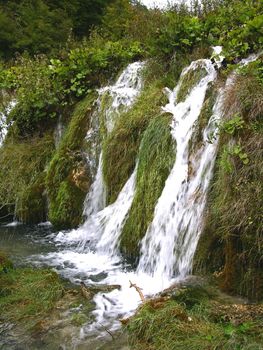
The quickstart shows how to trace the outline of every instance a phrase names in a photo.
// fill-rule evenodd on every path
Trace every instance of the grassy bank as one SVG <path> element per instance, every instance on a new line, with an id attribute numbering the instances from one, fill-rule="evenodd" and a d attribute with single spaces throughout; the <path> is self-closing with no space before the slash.
<path id="1" fill-rule="evenodd" d="M 130 320 L 127 326 L 131 348 L 135 350 L 183 350 L 187 349 L 192 350 L 210 350 L 214 349 L 227 350 L 247 350 L 249 349 L 258 350 L 262 349 L 263 343 L 262 329 L 263 305 L 247 305 L 230 299 L 212 290 L 198 286 L 174 290 L 170 296 L 166 297 L 161 297 L 147 301 Z"/>

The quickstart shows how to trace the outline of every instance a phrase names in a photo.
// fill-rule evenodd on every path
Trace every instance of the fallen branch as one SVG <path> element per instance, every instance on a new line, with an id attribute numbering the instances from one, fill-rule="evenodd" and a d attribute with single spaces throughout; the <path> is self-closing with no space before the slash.
<path id="1" fill-rule="evenodd" d="M 138 293 L 142 302 L 146 301 L 145 300 L 145 298 L 142 292 L 142 289 L 135 284 L 130 281 L 129 280 L 130 284 L 130 288 L 133 288 L 131 287 L 135 288 L 135 289 Z"/>
<path id="2" fill-rule="evenodd" d="M 112 338 L 114 340 L 115 340 L 114 336 L 111 331 L 102 324 L 103 323 L 98 322 L 103 328 Z"/>

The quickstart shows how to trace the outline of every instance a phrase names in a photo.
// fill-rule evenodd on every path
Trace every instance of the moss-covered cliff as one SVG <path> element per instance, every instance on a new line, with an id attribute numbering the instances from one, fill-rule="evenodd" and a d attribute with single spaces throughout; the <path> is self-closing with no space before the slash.
<path id="1" fill-rule="evenodd" d="M 262 58 L 242 69 L 227 92 L 224 103 L 225 113 L 223 122 L 221 126 L 219 152 L 217 157 L 215 174 L 210 189 L 204 229 L 196 251 L 194 269 L 195 273 L 213 273 L 218 278 L 220 286 L 227 292 L 244 295 L 255 300 L 263 300 L 263 267 L 262 263 L 263 253 L 263 221 L 262 213 L 263 197 L 262 174 L 263 164 L 263 125 L 262 121 L 263 111 L 262 101 L 263 99 Z"/>
<path id="2" fill-rule="evenodd" d="M 83 205 L 85 198 L 92 181 L 91 170 L 86 162 L 85 145 L 85 137 L 90 126 L 92 113 L 94 109 L 94 104 L 96 95 L 95 93 L 88 96 L 82 101 L 77 104 L 72 114 L 70 122 L 50 163 L 47 170 L 46 181 L 46 187 L 49 200 L 49 205 L 48 216 L 50 221 L 58 228 L 70 228 L 75 227 L 80 224 L 82 219 Z"/>

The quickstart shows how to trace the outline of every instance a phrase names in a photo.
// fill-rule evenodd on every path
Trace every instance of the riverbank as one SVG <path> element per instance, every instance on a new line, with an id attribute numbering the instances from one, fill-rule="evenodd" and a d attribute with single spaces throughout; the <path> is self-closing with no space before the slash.
<path id="1" fill-rule="evenodd" d="M 80 286 L 73 285 L 50 269 L 15 266 L 2 251 L 0 257 L 0 306 L 1 310 L 0 325 L 0 349 L 17 349 L 17 346 L 28 349 L 76 349 L 80 350 L 88 348 L 102 350 L 157 350 L 162 349 L 173 350 L 177 349 L 208 350 L 212 349 L 233 350 L 247 349 L 260 350 L 263 345 L 263 335 L 261 331 L 263 324 L 263 304 L 252 304 L 247 300 L 227 295 L 219 291 L 214 282 L 194 277 L 172 286 L 152 298 L 146 298 L 133 317 L 122 320 L 123 326 L 119 331 L 111 333 L 100 325 L 101 338 L 94 332 L 85 335 L 85 330 L 94 320 L 93 312 L 95 305 L 91 298 L 87 298 Z"/>
<path id="2" fill-rule="evenodd" d="M 228 350 L 244 350 L 248 349 L 259 350 L 263 348 L 263 336 L 262 332 L 263 320 L 263 304 L 251 304 L 246 300 L 221 293 L 217 288 L 210 285 L 195 284 L 186 285 L 176 286 L 162 293 L 157 297 L 146 301 L 138 310 L 135 316 L 125 322 L 129 337 L 129 341 L 130 345 L 133 350 L 183 350 L 187 349 L 192 350 L 209 350 L 213 349 Z"/>

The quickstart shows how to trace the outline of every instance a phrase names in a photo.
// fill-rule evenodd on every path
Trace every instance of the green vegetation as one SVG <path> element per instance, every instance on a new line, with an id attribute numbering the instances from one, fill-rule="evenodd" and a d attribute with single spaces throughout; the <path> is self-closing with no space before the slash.
<path id="1" fill-rule="evenodd" d="M 61 228 L 76 227 L 81 221 L 82 217 L 83 203 L 91 182 L 91 177 L 90 170 L 85 160 L 85 155 L 83 151 L 84 143 L 84 139 L 87 133 L 90 118 L 93 110 L 93 104 L 97 95 L 92 93 L 77 105 L 72 115 L 71 120 L 57 150 L 54 155 L 48 167 L 46 179 L 46 186 L 50 202 L 49 205 L 49 218 L 54 225 Z"/>
<path id="2" fill-rule="evenodd" d="M 53 53 L 62 48 L 62 45 L 66 45 L 69 36 L 73 34 L 79 37 L 87 36 L 93 26 L 99 24 L 105 8 L 111 1 L 103 0 L 93 0 L 89 1 L 73 0 L 69 2 L 64 0 L 55 1 L 45 0 L 37 0 L 33 1 L 23 0 L 16 1 L 12 0 L 0 0 L 0 31 L 1 57 L 6 58 L 12 57 L 17 52 L 27 51 L 32 55 L 40 53 Z"/>
<path id="3" fill-rule="evenodd" d="M 10 269 L 6 272 L 4 271 L 0 271 L 0 299 L 1 315 L 2 319 L 15 323 L 20 322 L 24 322 L 28 328 L 32 328 L 36 323 L 36 319 L 46 316 L 49 311 L 51 311 L 57 301 L 62 297 L 64 290 L 63 285 L 59 279 L 58 275 L 50 270 L 46 269 L 36 271 L 35 269 L 27 268 L 21 269 Z"/>
<path id="4" fill-rule="evenodd" d="M 85 161 L 84 151 L 90 152 L 84 141 L 96 97 L 95 90 L 115 79 L 124 66 L 136 60 L 148 60 L 144 90 L 132 109 L 120 115 L 112 133 L 106 135 L 104 121 L 100 121 L 100 138 L 103 144 L 103 174 L 108 193 L 107 203 L 113 203 L 132 172 L 139 155 L 136 195 L 122 235 L 121 249 L 129 255 L 138 255 L 138 243 L 152 219 L 153 211 L 174 159 L 173 146 L 168 126 L 169 118 L 159 112 L 166 101 L 162 89 L 166 86 L 173 88 L 183 68 L 193 59 L 210 57 L 210 45 L 223 45 L 227 63 L 231 69 L 238 60 L 263 49 L 263 1 L 239 0 L 203 0 L 201 7 L 196 0 L 189 9 L 184 5 L 171 6 L 167 11 L 151 9 L 127 0 L 58 1 L 0 0 L 0 31 L 1 57 L 0 68 L 1 112 L 6 111 L 9 101 L 15 99 L 17 103 L 8 116 L 9 130 L 0 152 L 0 215 L 15 214 L 18 219 L 27 223 L 36 223 L 47 218 L 47 203 L 49 203 L 49 218 L 58 228 L 76 227 L 82 221 L 82 205 L 92 179 L 91 172 Z M 199 244 L 195 261 L 196 271 L 214 272 L 219 276 L 221 285 L 225 290 L 246 295 L 254 299 L 262 299 L 262 168 L 262 58 L 241 71 L 225 102 L 225 119 L 220 128 L 221 138 L 215 176 L 210 194 L 204 233 Z M 202 131 L 211 113 L 215 95 L 212 89 L 208 94 L 190 146 L 190 151 L 194 153 L 202 140 Z M 205 72 L 200 68 L 185 75 L 177 100 L 184 101 L 190 89 Z M 67 128 L 56 151 L 52 133 L 60 117 Z M 102 108 L 110 102 L 105 96 Z"/>
<path id="5" fill-rule="evenodd" d="M 147 301 L 130 320 L 127 327 L 131 347 L 135 350 L 160 350 L 164 349 L 175 350 L 183 349 L 202 350 L 218 349 L 227 350 L 233 349 L 237 350 L 241 349 L 246 350 L 250 349 L 257 350 L 261 349 L 263 340 L 261 329 L 262 306 L 242 305 L 237 305 L 233 303 L 227 303 L 217 295 L 214 295 L 201 287 L 194 287 L 183 289 L 175 290 L 174 294 L 167 300 L 161 297 Z"/>
<path id="6" fill-rule="evenodd" d="M 262 150 L 262 117 L 263 113 L 262 104 L 263 93 L 262 74 L 262 58 L 242 70 L 234 85 L 227 94 L 225 104 L 225 119 L 221 128 L 221 135 L 219 151 L 216 167 L 216 172 L 209 196 L 208 211 L 203 235 L 200 240 L 195 258 L 195 270 L 203 273 L 212 272 L 218 276 L 221 287 L 228 292 L 241 294 L 255 300 L 262 300 L 263 296 L 262 253 L 263 246 L 262 225 L 262 201 L 263 197 L 262 186 L 262 161 L 263 157 Z"/>
<path id="7" fill-rule="evenodd" d="M 0 251 L 0 273 L 7 272 L 8 272 L 8 270 L 13 268 L 13 264 L 12 263 L 4 252 Z"/>
<path id="8" fill-rule="evenodd" d="M 91 313 L 94 307 L 93 302 L 86 300 L 78 289 L 69 289 L 54 271 L 47 269 L 36 269 L 30 268 L 14 267 L 12 263 L 3 252 L 0 251 L 0 293 L 1 323 L 6 324 L 12 323 L 14 325 L 13 332 L 13 341 L 18 337 L 20 343 L 22 339 L 23 346 L 29 346 L 35 348 L 34 343 L 39 336 L 44 337 L 54 331 L 58 336 L 60 329 L 59 325 L 63 317 L 63 327 L 79 326 L 93 320 Z M 6 334 L 4 329 L 2 335 L 4 338 Z M 30 345 L 26 342 L 29 341 Z M 7 339 L 9 334 L 7 333 Z"/>
<path id="9" fill-rule="evenodd" d="M 189 149 L 190 155 L 195 154 L 197 150 L 201 147 L 203 142 L 205 141 L 209 141 L 213 142 L 213 137 L 215 136 L 211 134 L 212 140 L 203 140 L 203 134 L 204 130 L 207 125 L 209 120 L 213 113 L 213 109 L 215 102 L 217 93 L 216 88 L 212 86 L 207 90 L 204 102 L 201 110 L 200 115 L 194 126 L 194 130 L 193 135 L 190 141 Z"/>
<path id="10" fill-rule="evenodd" d="M 155 81 L 144 90 L 132 109 L 126 113 L 122 114 L 116 124 L 113 131 L 105 141 L 103 147 L 103 172 L 104 180 L 106 184 L 108 193 L 108 202 L 113 203 L 117 197 L 118 194 L 128 179 L 134 169 L 136 160 L 143 134 L 152 119 L 156 117 L 160 112 L 160 107 L 164 104 L 165 98 L 161 86 Z"/>
<path id="11" fill-rule="evenodd" d="M 135 195 L 129 215 L 122 232 L 120 243 L 121 250 L 129 257 L 138 258 L 139 248 L 139 244 L 153 218 L 154 210 L 157 201 L 160 196 L 167 178 L 175 161 L 175 145 L 170 130 L 171 117 L 165 114 L 161 114 L 153 119 L 145 131 L 140 145 L 138 167 L 136 182 L 136 190 Z"/>
<path id="12" fill-rule="evenodd" d="M 183 102 L 186 98 L 188 94 L 191 90 L 197 83 L 199 81 L 204 77 L 208 74 L 207 73 L 205 69 L 201 67 L 196 67 L 195 69 L 191 69 L 186 73 L 182 79 L 181 84 L 181 86 L 177 94 L 177 103 Z"/>
<path id="13" fill-rule="evenodd" d="M 4 147 L 0 149 L 0 161 L 1 165 L 0 178 L 0 201 L 1 205 L 6 206 L 11 214 L 15 215 L 20 221 L 27 223 L 43 221 L 46 217 L 46 197 L 44 193 L 44 172 L 47 165 L 51 158 L 51 155 L 54 149 L 54 141 L 51 133 L 47 133 L 42 137 L 35 137 L 30 140 L 16 140 L 12 141 L 10 136 L 10 140 Z"/>

